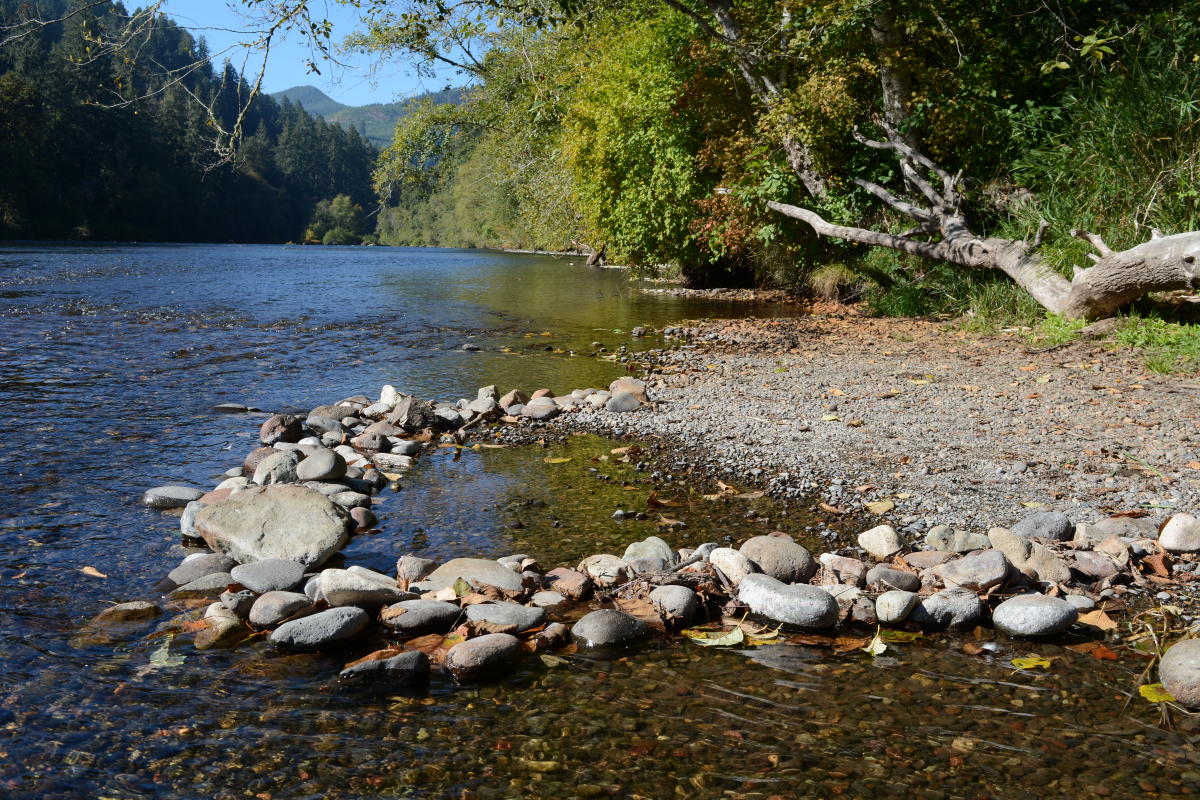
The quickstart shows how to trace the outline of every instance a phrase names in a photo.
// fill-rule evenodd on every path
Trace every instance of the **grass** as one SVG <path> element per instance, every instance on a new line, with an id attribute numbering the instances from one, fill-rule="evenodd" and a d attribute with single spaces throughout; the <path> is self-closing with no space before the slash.
<path id="1" fill-rule="evenodd" d="M 1119 324 L 1103 343 L 1111 350 L 1123 350 L 1137 353 L 1148 370 L 1161 374 L 1184 374 L 1200 372 L 1200 325 L 1169 321 L 1159 317 L 1135 312 L 1121 318 Z M 1055 347 L 1073 342 L 1086 323 L 1078 320 L 1068 320 L 1050 313 L 1035 326 L 1028 339 L 1030 343 L 1042 347 Z"/>

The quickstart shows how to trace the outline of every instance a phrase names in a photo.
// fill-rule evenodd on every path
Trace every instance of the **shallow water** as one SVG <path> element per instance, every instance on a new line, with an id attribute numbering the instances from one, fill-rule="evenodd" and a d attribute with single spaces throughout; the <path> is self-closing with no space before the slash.
<path id="1" fill-rule="evenodd" d="M 1101 662 L 1058 646 L 1005 643 L 988 659 L 963 653 L 961 636 L 892 644 L 883 658 L 791 645 L 719 653 L 674 640 L 610 661 L 574 655 L 552 666 L 530 657 L 517 675 L 497 685 L 463 688 L 436 676 L 427 692 L 411 696 L 349 696 L 329 684 L 343 663 L 375 645 L 368 641 L 343 656 L 284 656 L 258 641 L 229 652 L 196 652 L 183 637 L 149 636 L 166 618 L 129 629 L 118 640 L 79 639 L 78 628 L 107 603 L 153 596 L 153 585 L 182 555 L 176 519 L 138 506 L 140 491 L 166 482 L 210 486 L 251 447 L 261 416 L 214 414 L 215 402 L 241 402 L 268 409 L 305 408 L 390 384 L 419 395 L 453 399 L 488 383 L 563 390 L 607 383 L 622 367 L 584 355 L 592 341 L 629 345 L 628 328 L 728 312 L 730 307 L 631 292 L 622 275 L 543 257 L 433 250 L 212 246 L 0 247 L 0 396 L 7 418 L 0 440 L 0 794 L 12 797 L 958 797 L 1187 796 L 1200 778 L 1193 736 L 1159 731 L 1156 710 L 1138 698 L 1121 710 L 1141 662 Z M 615 443 L 583 436 L 565 446 L 441 451 L 421 462 L 378 507 L 383 533 L 355 538 L 345 561 L 387 570 L 401 551 L 440 557 L 531 552 L 551 567 L 655 533 L 680 546 L 782 529 L 806 539 L 807 515 L 766 501 L 692 502 L 658 509 L 643 521 L 611 519 L 613 509 L 645 510 L 651 484 L 634 466 L 601 459 Z M 1014 671 L 1008 659 L 1031 651 L 1055 657 L 1045 675 Z M 656 487 L 661 497 L 687 499 L 687 487 Z M 687 522 L 685 529 L 660 526 L 659 514 Z M 82 566 L 94 566 L 109 577 L 84 577 Z M 742 308 L 742 313 L 780 313 L 779 308 Z M 470 339 L 485 352 L 458 351 Z"/>

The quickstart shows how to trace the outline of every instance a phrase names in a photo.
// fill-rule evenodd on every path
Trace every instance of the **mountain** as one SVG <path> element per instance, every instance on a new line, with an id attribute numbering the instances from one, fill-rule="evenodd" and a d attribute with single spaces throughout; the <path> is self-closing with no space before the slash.
<path id="1" fill-rule="evenodd" d="M 287 99 L 294 103 L 301 103 L 307 112 L 323 117 L 326 121 L 357 130 L 374 145 L 382 149 L 391 143 L 396 122 L 407 113 L 407 109 L 415 101 L 431 97 L 435 103 L 461 103 L 462 89 L 446 89 L 393 103 L 380 103 L 361 106 L 347 106 L 330 98 L 318 88 L 307 85 L 290 88 L 270 95 L 277 100 Z"/>

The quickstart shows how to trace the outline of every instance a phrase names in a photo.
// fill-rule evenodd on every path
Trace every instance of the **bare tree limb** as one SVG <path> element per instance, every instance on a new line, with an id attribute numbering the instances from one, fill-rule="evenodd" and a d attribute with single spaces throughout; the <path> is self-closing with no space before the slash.
<path id="1" fill-rule="evenodd" d="M 1087 241 L 1094 246 L 1102 258 L 1112 255 L 1114 251 L 1110 248 L 1098 234 L 1091 233 L 1082 229 L 1075 228 L 1071 230 L 1071 236 Z"/>
<path id="2" fill-rule="evenodd" d="M 856 177 L 852 182 L 883 201 L 896 210 L 915 220 L 923 222 L 933 221 L 935 217 L 933 212 L 915 205 L 896 196 L 884 188 L 872 182 Z"/>

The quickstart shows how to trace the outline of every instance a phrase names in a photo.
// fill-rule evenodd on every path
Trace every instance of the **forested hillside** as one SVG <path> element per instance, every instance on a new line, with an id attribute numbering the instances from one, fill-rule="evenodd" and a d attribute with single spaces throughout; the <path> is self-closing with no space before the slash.
<path id="1" fill-rule="evenodd" d="M 364 207 L 372 202 L 370 176 L 376 152 L 358 133 L 315 117 L 289 103 L 261 96 L 248 107 L 241 150 L 232 163 L 219 164 L 212 145 L 216 126 L 231 130 L 251 87 L 229 64 L 219 71 L 207 66 L 204 44 L 174 25 L 156 25 L 119 51 L 102 44 L 117 39 L 127 21 L 122 5 L 43 0 L 36 5 L 41 19 L 55 19 L 79 5 L 83 10 L 61 23 L 39 28 L 0 49 L 0 238 L 273 242 L 302 239 L 318 203 L 345 194 Z M 24 0 L 0 0 L 0 24 L 9 26 L 29 17 L 30 7 Z M 198 61 L 202 66 L 190 72 L 183 68 Z"/>
<path id="2" fill-rule="evenodd" d="M 355 130 L 373 145 L 382 149 L 391 143 L 397 122 L 413 108 L 427 101 L 437 104 L 460 103 L 462 90 L 454 88 L 425 93 L 413 98 L 389 103 L 376 103 L 360 106 L 348 106 L 333 100 L 318 88 L 311 86 L 297 86 L 271 94 L 278 102 L 286 99 L 303 106 L 304 110 L 345 128 Z"/>

